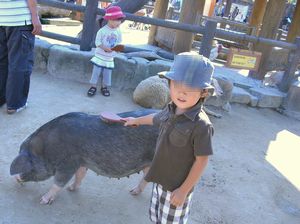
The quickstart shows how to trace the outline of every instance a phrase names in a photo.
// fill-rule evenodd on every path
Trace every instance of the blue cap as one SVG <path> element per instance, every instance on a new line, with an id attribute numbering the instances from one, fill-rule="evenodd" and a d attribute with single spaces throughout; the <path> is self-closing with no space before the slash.
<path id="1" fill-rule="evenodd" d="M 214 71 L 214 66 L 211 61 L 207 58 L 203 56 L 193 52 L 184 52 L 175 56 L 174 62 L 170 70 L 171 71 L 167 71 L 158 73 L 161 78 L 165 78 L 179 82 L 181 82 L 188 86 L 193 88 L 206 89 L 211 89 L 215 88 L 211 85 L 212 79 L 212 75 Z"/>

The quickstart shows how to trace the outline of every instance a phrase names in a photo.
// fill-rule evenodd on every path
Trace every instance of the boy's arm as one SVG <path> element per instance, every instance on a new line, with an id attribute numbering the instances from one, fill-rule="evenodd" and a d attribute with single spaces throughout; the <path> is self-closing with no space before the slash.
<path id="1" fill-rule="evenodd" d="M 153 118 L 155 114 L 156 113 L 152 114 L 151 114 L 144 116 L 136 118 L 124 118 L 126 121 L 124 125 L 125 126 L 131 126 L 148 125 L 153 125 Z"/>
<path id="2" fill-rule="evenodd" d="M 196 158 L 190 171 L 187 177 L 181 186 L 172 192 L 171 197 L 171 203 L 175 206 L 179 206 L 183 204 L 187 195 L 196 184 L 199 180 L 203 173 L 206 166 L 208 162 L 208 156 L 196 156 Z"/>
<path id="3" fill-rule="evenodd" d="M 38 14 L 37 8 L 37 4 L 36 0 L 30 0 L 26 1 L 28 2 L 28 7 L 31 14 L 31 16 L 33 28 L 32 34 L 36 35 L 40 34 L 42 30 L 42 26 L 39 19 Z"/>

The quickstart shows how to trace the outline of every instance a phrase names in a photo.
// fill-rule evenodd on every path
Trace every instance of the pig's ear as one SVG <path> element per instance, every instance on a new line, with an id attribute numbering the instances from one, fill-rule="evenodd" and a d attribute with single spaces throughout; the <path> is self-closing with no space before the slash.
<path id="1" fill-rule="evenodd" d="M 22 155 L 18 155 L 13 161 L 10 167 L 10 174 L 13 175 L 23 173 L 27 173 L 31 171 L 32 169 L 32 165 L 30 161 L 28 156 Z"/>

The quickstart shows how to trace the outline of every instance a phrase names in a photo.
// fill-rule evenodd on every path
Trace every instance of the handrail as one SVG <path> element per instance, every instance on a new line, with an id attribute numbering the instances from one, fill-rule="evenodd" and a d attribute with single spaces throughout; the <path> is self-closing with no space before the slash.
<path id="1" fill-rule="evenodd" d="M 143 23 L 170 28 L 194 33 L 198 33 L 205 34 L 205 27 L 203 26 L 189 24 L 173 22 L 174 21 L 167 21 L 163 19 L 145 17 L 132 14 L 128 13 L 124 13 L 126 16 L 126 20 L 134 21 Z M 225 29 L 216 29 L 215 36 L 219 38 L 234 38 L 240 41 L 246 41 L 254 43 L 263 43 L 268 45 L 280 47 L 289 49 L 290 50 L 294 50 L 298 48 L 295 44 L 266 38 L 248 35 L 240 32 L 224 30 Z M 62 2 L 58 2 L 51 0 L 38 0 L 38 3 L 50 6 L 76 11 L 83 12 L 85 11 L 85 6 L 80 6 L 72 4 Z M 105 15 L 105 10 L 97 8 L 97 15 Z"/>

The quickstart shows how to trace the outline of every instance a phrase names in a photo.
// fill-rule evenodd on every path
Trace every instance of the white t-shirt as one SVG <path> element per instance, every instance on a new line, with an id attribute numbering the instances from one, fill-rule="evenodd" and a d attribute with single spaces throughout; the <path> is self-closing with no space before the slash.
<path id="1" fill-rule="evenodd" d="M 31 19 L 31 15 L 27 2 L 27 0 L 0 0 L 0 26 L 19 26 L 28 25 L 32 24 Z"/>

